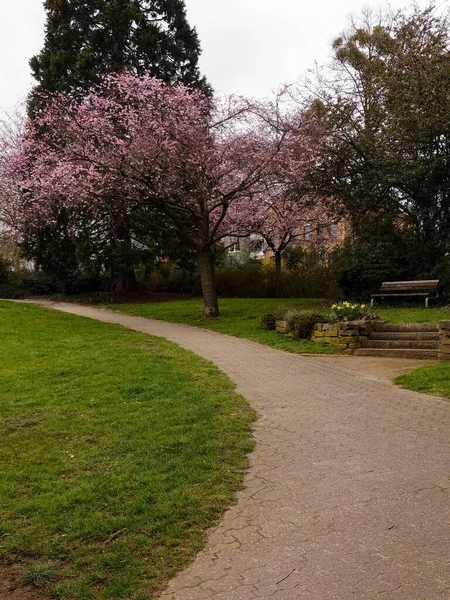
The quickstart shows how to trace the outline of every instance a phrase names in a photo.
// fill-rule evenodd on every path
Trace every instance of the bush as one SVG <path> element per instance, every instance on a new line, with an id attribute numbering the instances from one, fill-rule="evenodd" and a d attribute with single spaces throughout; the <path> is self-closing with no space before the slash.
<path id="1" fill-rule="evenodd" d="M 14 299 L 21 299 L 33 296 L 44 296 L 52 294 L 55 290 L 55 287 L 50 280 L 45 274 L 38 272 L 24 270 L 9 273 L 7 279 L 0 280 L 0 297 Z"/>
<path id="2" fill-rule="evenodd" d="M 277 320 L 274 314 L 268 313 L 261 318 L 261 325 L 263 329 L 268 330 L 275 330 L 276 328 L 276 320 Z"/>
<path id="3" fill-rule="evenodd" d="M 290 310 L 285 314 L 286 327 L 286 331 L 291 334 L 294 339 L 310 339 L 314 329 L 315 324 L 319 322 L 326 322 L 327 318 L 323 315 L 314 311 L 302 311 Z"/>
<path id="4" fill-rule="evenodd" d="M 1 256 L 0 257 L 0 284 L 2 284 L 6 282 L 10 276 L 12 271 L 12 266 L 11 262 L 7 259 Z"/>
<path id="5" fill-rule="evenodd" d="M 281 278 L 281 297 L 317 297 L 334 298 L 340 296 L 341 291 L 329 265 L 323 263 L 322 258 L 316 253 L 311 252 L 307 253 L 297 248 L 292 248 L 283 261 L 283 268 Z M 272 258 L 267 257 L 261 260 L 250 259 L 246 262 L 239 261 L 233 264 L 218 266 L 216 273 L 216 279 L 218 294 L 225 297 L 274 297 L 275 266 Z"/>
<path id="6" fill-rule="evenodd" d="M 290 310 L 285 306 L 283 305 L 280 305 L 276 310 L 274 314 L 276 320 L 285 320 L 286 313 Z"/>

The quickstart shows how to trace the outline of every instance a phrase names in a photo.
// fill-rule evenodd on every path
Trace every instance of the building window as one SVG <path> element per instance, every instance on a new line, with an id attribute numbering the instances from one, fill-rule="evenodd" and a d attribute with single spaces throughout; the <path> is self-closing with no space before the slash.
<path id="1" fill-rule="evenodd" d="M 311 224 L 308 223 L 305 225 L 304 236 L 305 241 L 311 241 L 311 236 L 312 228 Z"/>
<path id="2" fill-rule="evenodd" d="M 233 243 L 229 246 L 228 251 L 229 253 L 233 253 L 240 252 L 240 243 L 238 239 L 237 241 Z"/>
<path id="3" fill-rule="evenodd" d="M 331 241 L 335 241 L 337 239 L 338 229 L 338 223 L 336 222 L 332 222 L 329 227 L 329 238 Z"/>

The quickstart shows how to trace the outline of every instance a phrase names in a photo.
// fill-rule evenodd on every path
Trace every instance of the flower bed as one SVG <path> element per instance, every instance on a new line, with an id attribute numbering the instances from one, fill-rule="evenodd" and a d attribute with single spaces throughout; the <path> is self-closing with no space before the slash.
<path id="1" fill-rule="evenodd" d="M 331 314 L 327 317 L 320 313 L 312 311 L 298 311 L 280 306 L 276 313 L 264 315 L 261 320 L 261 326 L 266 329 L 275 329 L 281 334 L 287 335 L 296 339 L 307 339 L 312 341 L 330 345 L 349 354 L 353 354 L 354 350 L 362 347 L 362 342 L 366 340 L 374 328 L 373 323 L 379 321 L 379 317 L 374 314 L 369 316 L 366 305 L 344 301 L 331 306 Z"/>

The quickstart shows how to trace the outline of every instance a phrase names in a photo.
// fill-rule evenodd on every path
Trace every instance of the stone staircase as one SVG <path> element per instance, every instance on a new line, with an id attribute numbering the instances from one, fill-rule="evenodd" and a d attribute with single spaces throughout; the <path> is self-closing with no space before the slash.
<path id="1" fill-rule="evenodd" d="M 440 345 L 440 335 L 438 325 L 422 324 L 389 325 L 385 324 L 377 324 L 374 331 L 369 335 L 368 339 L 363 342 L 361 348 L 355 350 L 354 354 L 360 356 L 394 357 L 401 358 L 408 358 L 438 360 L 438 353 Z"/>

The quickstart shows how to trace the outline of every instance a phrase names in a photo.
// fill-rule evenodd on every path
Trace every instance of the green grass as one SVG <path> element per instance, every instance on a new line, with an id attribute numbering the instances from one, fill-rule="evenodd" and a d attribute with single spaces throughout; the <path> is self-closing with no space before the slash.
<path id="1" fill-rule="evenodd" d="M 206 319 L 202 316 L 203 308 L 203 303 L 201 299 L 139 304 L 113 304 L 105 307 L 109 309 L 125 313 L 191 325 L 251 340 L 280 349 L 295 353 L 335 353 L 333 348 L 324 344 L 319 344 L 305 340 L 294 340 L 275 331 L 267 331 L 261 328 L 260 319 L 263 314 L 275 311 L 280 305 L 301 310 L 307 310 L 314 309 L 325 314 L 329 312 L 327 302 L 319 299 L 259 299 L 252 298 L 248 299 L 219 299 L 220 317 L 212 319 Z"/>
<path id="2" fill-rule="evenodd" d="M 439 363 L 418 368 L 407 374 L 399 376 L 395 379 L 395 383 L 407 389 L 430 394 L 438 395 L 450 398 L 450 363 L 445 361 Z"/>
<path id="3" fill-rule="evenodd" d="M 431 308 L 427 309 L 423 308 L 385 308 L 376 306 L 373 310 L 379 315 L 393 324 L 420 323 L 425 323 L 436 324 L 441 320 L 450 319 L 450 310 L 443 308 Z"/>
<path id="4" fill-rule="evenodd" d="M 233 500 L 234 493 L 240 486 L 252 443 L 250 423 L 255 416 L 244 399 L 234 392 L 234 384 L 211 364 L 169 342 L 113 326 L 28 305 L 0 302 L 0 562 L 15 571 L 20 564 L 24 581 L 43 584 L 50 597 L 82 600 L 153 599 L 162 585 L 202 547 L 205 532 Z"/>

